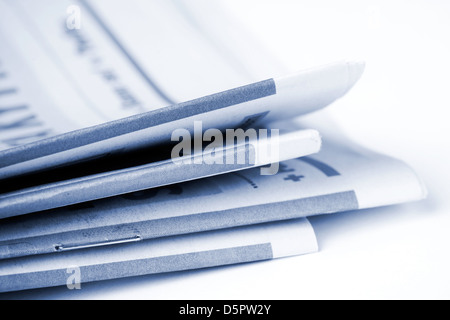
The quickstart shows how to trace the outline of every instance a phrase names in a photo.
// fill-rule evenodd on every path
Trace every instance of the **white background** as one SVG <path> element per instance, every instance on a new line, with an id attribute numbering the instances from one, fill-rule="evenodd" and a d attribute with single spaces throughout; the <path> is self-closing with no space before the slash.
<path id="1" fill-rule="evenodd" d="M 429 193 L 427 200 L 419 203 L 314 218 L 310 219 L 317 233 L 320 249 L 318 254 L 287 259 L 256 267 L 254 273 L 249 269 L 244 277 L 246 283 L 233 283 L 240 289 L 235 291 L 236 297 L 305 298 L 408 298 L 413 299 L 450 298 L 450 169 L 450 130 L 448 125 L 450 118 L 450 3 L 446 1 L 265 1 L 233 1 L 233 7 L 239 16 L 289 68 L 297 69 L 341 59 L 360 59 L 366 61 L 366 70 L 359 83 L 346 97 L 330 107 L 329 111 L 344 131 L 356 141 L 375 150 L 397 157 L 412 166 L 425 182 Z M 226 289 L 232 291 L 230 284 Z"/>
<path id="2" fill-rule="evenodd" d="M 22 293 L 20 298 L 186 299 L 450 299 L 450 171 L 449 130 L 448 125 L 450 111 L 450 2 L 443 0 L 414 1 L 410 0 L 372 1 L 227 0 L 222 2 L 290 69 L 295 70 L 343 59 L 357 59 L 366 61 L 366 70 L 360 81 L 347 96 L 331 106 L 328 111 L 347 134 L 360 143 L 370 148 L 401 159 L 411 165 L 424 181 L 430 193 L 425 201 L 389 207 L 310 218 L 317 234 L 320 251 L 314 254 L 281 259 L 265 262 L 161 275 L 156 275 L 116 280 L 94 284 L 82 284 L 82 290 L 69 291 L 65 288 L 47 289 Z"/>

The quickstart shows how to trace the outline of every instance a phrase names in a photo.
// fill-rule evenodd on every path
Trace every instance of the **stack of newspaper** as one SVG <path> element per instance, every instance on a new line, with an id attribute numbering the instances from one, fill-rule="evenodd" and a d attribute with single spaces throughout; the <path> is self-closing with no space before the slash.
<path id="1" fill-rule="evenodd" d="M 209 1 L 184 2 L 180 1 L 76 1 L 0 0 L 0 241 L 0 292 L 64 285 L 72 288 L 86 282 L 263 260 L 315 252 L 318 248 L 314 232 L 306 217 L 418 200 L 425 196 L 424 188 L 412 170 L 402 162 L 367 150 L 342 137 L 326 125 L 302 121 L 302 116 L 326 107 L 347 94 L 363 74 L 364 64 L 359 62 L 338 62 L 284 75 L 279 74 L 281 69 L 231 18 Z M 268 71 L 277 76 L 266 77 Z"/>

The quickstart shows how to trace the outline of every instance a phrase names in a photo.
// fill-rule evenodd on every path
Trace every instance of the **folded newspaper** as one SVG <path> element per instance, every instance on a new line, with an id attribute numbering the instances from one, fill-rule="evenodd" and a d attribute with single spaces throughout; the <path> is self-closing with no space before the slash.
<path id="1" fill-rule="evenodd" d="M 80 249 L 125 241 L 136 241 L 188 233 L 305 217 L 313 215 L 368 208 L 411 201 L 422 198 L 425 192 L 415 173 L 401 161 L 369 151 L 342 137 L 337 140 L 335 131 L 332 136 L 324 135 L 322 148 L 319 153 L 281 162 L 277 174 L 264 176 L 257 168 L 249 169 L 197 180 L 155 188 L 53 210 L 3 220 L 1 224 L 3 230 L 0 234 L 0 258 L 7 258 Z M 283 122 L 283 126 L 300 126 L 296 123 Z"/>
<path id="2" fill-rule="evenodd" d="M 302 121 L 301 116 L 322 109 L 347 94 L 362 75 L 364 64 L 357 62 L 339 62 L 289 74 L 216 4 L 206 1 L 168 1 L 128 2 L 60 1 L 0 0 L 0 67 L 0 292 L 60 285 L 76 286 L 84 282 L 263 260 L 318 251 L 313 229 L 307 216 L 381 206 L 422 199 L 426 192 L 416 174 L 404 163 L 358 146 L 325 125 Z"/>

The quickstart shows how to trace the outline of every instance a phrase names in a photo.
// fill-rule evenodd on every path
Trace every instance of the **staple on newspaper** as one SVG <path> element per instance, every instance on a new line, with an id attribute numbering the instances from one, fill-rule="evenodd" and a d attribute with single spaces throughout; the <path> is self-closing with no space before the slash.
<path id="1" fill-rule="evenodd" d="M 142 20 L 138 6 L 113 1 L 103 2 L 77 1 L 83 13 L 83 29 L 78 29 L 72 20 L 61 23 L 70 1 L 62 0 L 49 6 L 30 0 L 0 1 L 0 79 L 3 86 L 0 90 L 0 218 L 0 292 L 61 285 L 76 286 L 83 282 L 257 261 L 318 251 L 314 230 L 306 217 L 419 200 L 426 195 L 425 189 L 413 171 L 401 161 L 369 151 L 343 138 L 327 126 L 301 121 L 285 121 L 322 109 L 345 95 L 359 79 L 365 66 L 360 62 L 339 62 L 280 77 L 282 67 L 240 27 L 236 27 L 218 6 L 207 0 L 186 5 L 181 1 L 152 1 L 139 3 L 146 8 L 147 15 Z M 261 144 L 245 140 L 227 149 L 216 130 L 238 129 L 284 129 Z M 276 141 L 280 152 L 278 159 L 263 157 L 251 162 L 252 154 Z M 196 126 L 201 125 L 201 142 L 193 142 L 194 152 L 180 144 L 185 137 L 198 137 Z M 108 22 L 127 18 L 135 17 L 121 29 Z M 245 160 L 241 163 L 227 163 L 226 150 L 232 150 L 229 158 Z M 153 39 L 147 47 L 141 39 Z"/>
<path id="2" fill-rule="evenodd" d="M 127 194 L 49 211 L 44 214 L 38 213 L 7 219 L 1 224 L 4 230 L 0 235 L 0 259 L 78 249 L 88 246 L 104 246 L 126 241 L 135 241 L 284 220 L 345 211 L 376 207 L 418 200 L 425 196 L 425 190 L 417 175 L 403 162 L 368 150 L 342 137 L 337 138 L 336 130 L 328 135 L 325 128 L 323 138 L 323 147 L 319 153 L 281 162 L 277 174 L 264 176 L 255 168 Z M 283 126 L 301 128 L 298 123 L 283 122 Z"/>

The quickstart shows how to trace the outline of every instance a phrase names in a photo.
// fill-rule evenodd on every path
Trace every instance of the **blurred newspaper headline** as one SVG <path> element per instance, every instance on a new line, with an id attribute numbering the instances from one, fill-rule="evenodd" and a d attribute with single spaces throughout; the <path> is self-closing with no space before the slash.
<path id="1" fill-rule="evenodd" d="M 108 1 L 0 0 L 0 244 L 0 292 L 65 285 L 70 289 L 80 289 L 79 283 L 148 274 L 202 268 L 318 252 L 317 240 L 307 216 L 382 206 L 423 199 L 426 195 L 425 187 L 410 167 L 399 160 L 367 150 L 343 136 L 315 111 L 346 95 L 361 76 L 363 65 L 357 62 L 341 62 L 313 68 L 292 75 L 216 3 L 209 1 Z M 226 130 L 233 130 L 233 139 L 227 139 Z M 276 152 L 267 156 L 267 147 Z M 315 113 L 306 120 L 301 115 Z M 262 150 L 263 157 L 253 157 Z M 240 128 L 241 138 L 235 139 Z"/>

